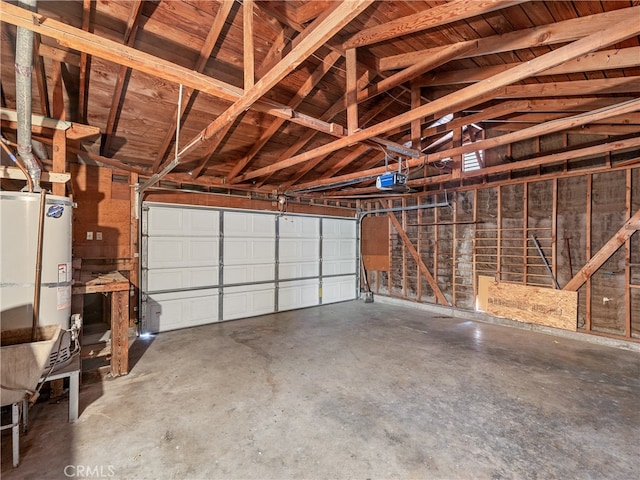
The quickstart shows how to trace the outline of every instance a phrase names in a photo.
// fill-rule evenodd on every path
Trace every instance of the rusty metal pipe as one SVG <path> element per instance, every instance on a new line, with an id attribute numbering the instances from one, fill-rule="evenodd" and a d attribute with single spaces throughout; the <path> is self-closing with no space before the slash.
<path id="1" fill-rule="evenodd" d="M 42 274 L 42 265 L 43 245 L 46 197 L 47 193 L 45 189 L 41 189 L 41 194 L 38 231 L 37 248 L 34 289 L 33 311 L 32 320 L 32 341 L 37 341 L 40 310 L 41 282 Z"/>

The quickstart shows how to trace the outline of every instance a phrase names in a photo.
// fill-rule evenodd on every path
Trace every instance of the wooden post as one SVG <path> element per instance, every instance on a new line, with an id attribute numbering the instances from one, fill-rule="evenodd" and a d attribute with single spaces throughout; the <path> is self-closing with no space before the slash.
<path id="1" fill-rule="evenodd" d="M 528 285 L 528 265 L 529 261 L 528 244 L 528 199 L 529 183 L 525 181 L 523 184 L 523 233 L 522 237 L 523 247 L 523 285 Z"/>
<path id="2" fill-rule="evenodd" d="M 347 115 L 347 125 L 348 133 L 351 134 L 355 133 L 359 129 L 357 94 L 357 70 L 356 51 L 355 47 L 350 49 L 346 50 L 346 93 Z"/>
<path id="3" fill-rule="evenodd" d="M 477 236 L 477 231 L 478 197 L 478 190 L 477 188 L 473 190 L 473 218 L 474 226 L 473 224 L 474 234 L 472 240 L 472 284 L 474 299 L 477 298 L 478 293 L 477 288 L 477 262 L 476 258 Z"/>
<path id="4" fill-rule="evenodd" d="M 631 289 L 630 285 L 631 281 L 631 271 L 630 267 L 631 255 L 631 247 L 630 236 L 625 242 L 625 312 L 625 336 L 630 339 L 631 337 Z M 629 168 L 626 172 L 626 197 L 625 202 L 626 216 L 631 217 L 632 199 L 631 195 L 632 181 L 632 172 Z"/>
<path id="5" fill-rule="evenodd" d="M 402 288 L 403 296 L 407 297 L 408 292 L 407 283 L 407 272 L 408 268 L 407 263 L 407 248 L 405 244 L 405 248 L 402 249 Z M 407 221 L 406 216 L 407 212 L 404 210 L 401 212 L 402 224 L 402 228 L 406 233 L 406 229 Z M 404 209 L 406 207 L 406 198 L 402 196 L 401 204 Z"/>
<path id="6" fill-rule="evenodd" d="M 62 80 L 61 64 L 54 60 L 53 65 L 54 88 L 53 93 L 53 116 L 57 119 L 65 120 L 65 113 Z M 56 129 L 53 134 L 53 173 L 66 173 L 66 135 L 65 131 Z M 64 183 L 53 183 L 52 190 L 52 194 L 60 196 L 65 196 L 66 192 L 66 188 Z"/>
<path id="7" fill-rule="evenodd" d="M 129 320 L 129 290 L 111 291 L 111 375 L 115 377 L 128 374 L 128 350 L 129 346 L 128 342 Z"/>
<path id="8" fill-rule="evenodd" d="M 456 306 L 457 302 L 457 286 L 456 277 L 457 279 L 456 270 L 457 248 L 457 224 L 456 226 L 457 218 L 457 207 L 458 203 L 454 197 L 453 208 L 452 222 L 454 224 L 451 226 L 452 230 L 451 260 L 452 284 L 452 305 Z M 454 191 L 453 196 L 457 195 Z"/>
<path id="9" fill-rule="evenodd" d="M 255 76 L 254 71 L 255 67 L 254 60 L 254 47 L 253 24 L 253 16 L 254 4 L 253 0 L 244 0 L 242 4 L 243 8 L 243 38 L 244 82 L 244 90 L 246 91 L 252 88 L 255 82 Z"/>
<path id="10" fill-rule="evenodd" d="M 500 185 L 497 188 L 497 206 L 496 243 L 497 247 L 496 252 L 496 279 L 499 283 L 502 279 L 501 267 L 502 237 L 502 222 L 501 207 L 502 203 L 501 198 L 501 193 L 502 189 Z"/>
<path id="11" fill-rule="evenodd" d="M 587 205 L 586 222 L 586 259 L 591 259 L 592 221 L 592 185 L 593 177 L 590 173 L 587 177 L 587 200 L 586 207 Z M 585 324 L 585 330 L 590 333 L 591 329 L 591 280 L 589 276 L 586 282 L 586 288 L 585 311 L 586 315 Z"/>
<path id="12" fill-rule="evenodd" d="M 552 257 L 551 266 L 553 275 L 557 280 L 557 220 L 558 186 L 558 181 L 557 177 L 552 180 L 552 230 L 551 234 L 552 248 Z"/>
<path id="13" fill-rule="evenodd" d="M 417 269 L 416 283 L 416 298 L 417 302 L 421 302 L 422 292 L 421 286 L 422 282 L 420 269 Z M 422 256 L 422 230 L 419 226 L 417 229 L 417 250 L 421 258 Z M 422 209 L 418 208 L 416 217 L 417 221 L 416 223 L 420 226 L 422 223 Z M 417 206 L 420 206 L 422 197 L 416 196 Z"/>
<path id="14" fill-rule="evenodd" d="M 421 150 L 421 119 L 415 119 L 411 121 L 411 134 L 412 148 L 417 150 Z M 420 85 L 416 83 L 412 83 L 411 88 L 411 109 L 420 107 L 421 103 L 421 90 Z"/>
<path id="15" fill-rule="evenodd" d="M 137 203 L 137 191 L 135 187 L 131 187 L 130 198 L 130 244 L 129 255 L 131 259 L 132 269 L 129 273 L 131 306 L 130 304 L 130 326 L 134 326 L 138 319 L 138 313 L 137 311 L 139 288 L 139 220 L 138 216 L 139 212 L 135 210 L 140 207 Z M 139 178 L 137 173 L 129 173 L 129 185 L 133 186 L 138 184 Z"/>

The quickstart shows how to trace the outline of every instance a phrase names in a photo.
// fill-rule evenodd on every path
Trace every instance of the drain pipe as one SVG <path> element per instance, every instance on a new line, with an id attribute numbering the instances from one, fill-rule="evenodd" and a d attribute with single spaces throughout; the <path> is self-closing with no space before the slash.
<path id="1" fill-rule="evenodd" d="M 17 27 L 15 64 L 16 80 L 16 107 L 18 119 L 17 140 L 17 150 L 32 180 L 35 191 L 40 191 L 40 183 L 41 169 L 32 152 L 31 138 L 32 122 L 31 118 L 32 112 L 32 72 L 34 37 L 34 32 L 25 28 Z M 35 12 L 38 0 L 19 0 L 18 5 Z"/>
<path id="2" fill-rule="evenodd" d="M 8 142 L 4 137 L 0 137 L 0 145 L 9 157 L 14 164 L 21 170 L 24 175 L 27 182 L 27 189 L 29 193 L 33 193 L 33 183 L 32 179 L 27 170 L 17 158 L 9 148 L 7 144 Z"/>

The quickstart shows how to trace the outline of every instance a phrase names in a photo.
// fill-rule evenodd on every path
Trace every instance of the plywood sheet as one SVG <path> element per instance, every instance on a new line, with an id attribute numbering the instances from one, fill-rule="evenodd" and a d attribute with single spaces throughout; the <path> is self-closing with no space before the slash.
<path id="1" fill-rule="evenodd" d="M 538 287 L 509 284 L 496 282 L 490 277 L 481 277 L 479 281 L 479 308 L 484 305 L 486 313 L 528 323 L 575 331 L 577 318 L 577 293 Z"/>
<path id="2" fill-rule="evenodd" d="M 375 217 L 364 217 L 362 224 L 362 256 L 366 270 L 389 271 L 389 221 L 387 216 Z"/>

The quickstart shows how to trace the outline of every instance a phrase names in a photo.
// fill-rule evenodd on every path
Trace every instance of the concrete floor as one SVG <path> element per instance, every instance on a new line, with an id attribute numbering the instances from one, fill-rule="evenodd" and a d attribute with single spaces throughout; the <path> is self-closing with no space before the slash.
<path id="1" fill-rule="evenodd" d="M 73 426 L 66 423 L 67 401 L 38 404 L 31 411 L 31 430 L 21 438 L 21 467 L 12 470 L 9 435 L 2 438 L 2 478 L 124 478 L 129 479 L 438 478 L 526 478 L 593 478 L 638 479 L 638 446 L 640 442 L 640 353 L 497 325 L 469 321 L 380 303 L 366 304 L 357 301 L 160 334 L 151 340 L 137 340 L 132 349 L 135 364 L 128 377 L 84 383 L 81 388 L 81 417 Z"/>

